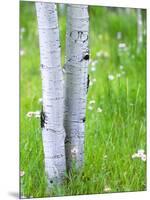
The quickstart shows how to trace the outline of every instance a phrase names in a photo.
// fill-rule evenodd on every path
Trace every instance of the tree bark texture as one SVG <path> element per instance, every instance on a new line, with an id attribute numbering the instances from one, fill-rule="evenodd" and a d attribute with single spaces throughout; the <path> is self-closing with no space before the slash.
<path id="1" fill-rule="evenodd" d="M 42 135 L 44 151 L 45 169 L 48 179 L 48 186 L 51 187 L 55 183 L 59 183 L 63 180 L 64 174 L 66 170 L 65 149 L 64 144 L 65 137 L 65 133 L 63 125 L 64 102 L 63 81 L 63 77 L 61 65 L 60 48 L 59 33 L 56 6 L 54 3 L 36 2 L 36 8 L 37 14 L 39 35 L 40 53 L 41 66 L 42 84 L 43 108 L 41 119 Z"/>
<path id="2" fill-rule="evenodd" d="M 89 56 L 88 39 L 89 25 L 88 6 L 84 5 L 67 5 L 67 20 L 66 43 L 66 62 L 64 67 L 65 75 L 65 102 L 64 121 L 64 125 L 66 133 L 65 145 L 66 153 L 66 159 L 67 171 L 70 171 L 74 165 L 78 170 L 82 166 L 84 158 L 84 138 L 85 122 L 86 100 L 87 89 L 88 79 L 88 70 Z"/>

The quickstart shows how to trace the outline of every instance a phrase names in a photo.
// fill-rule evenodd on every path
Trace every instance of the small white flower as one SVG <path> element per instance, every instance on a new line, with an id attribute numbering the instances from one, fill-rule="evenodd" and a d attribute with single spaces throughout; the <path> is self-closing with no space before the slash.
<path id="1" fill-rule="evenodd" d="M 30 118 L 32 117 L 39 118 L 40 118 L 40 111 L 37 111 L 33 112 L 31 111 L 27 113 L 26 116 Z"/>
<path id="2" fill-rule="evenodd" d="M 91 64 L 92 63 L 92 59 L 89 59 L 89 64 Z"/>
<path id="3" fill-rule="evenodd" d="M 102 110 L 99 106 L 97 109 L 98 114 L 99 113 L 103 112 L 102 111 Z"/>
<path id="4" fill-rule="evenodd" d="M 36 111 L 35 113 L 34 111 L 34 115 L 36 118 L 40 118 L 40 114 L 41 112 L 40 111 Z"/>
<path id="5" fill-rule="evenodd" d="M 121 74 L 119 73 L 115 76 L 118 78 L 122 77 L 121 76 Z"/>
<path id="6" fill-rule="evenodd" d="M 99 61 L 95 60 L 91 62 L 91 66 L 95 66 L 98 62 Z"/>
<path id="7" fill-rule="evenodd" d="M 24 171 L 20 171 L 20 175 L 22 178 L 25 174 L 25 172 Z"/>
<path id="8" fill-rule="evenodd" d="M 123 70 L 124 66 L 122 65 L 120 65 L 119 69 L 120 67 L 120 70 Z"/>
<path id="9" fill-rule="evenodd" d="M 43 103 L 43 99 L 41 98 L 39 98 L 38 103 L 42 104 Z"/>
<path id="10" fill-rule="evenodd" d="M 116 36 L 119 41 L 122 37 L 122 32 L 117 32 L 117 35 Z"/>
<path id="11" fill-rule="evenodd" d="M 137 153 L 138 153 L 139 157 L 140 157 L 144 154 L 144 150 L 143 149 L 139 149 Z"/>
<path id="12" fill-rule="evenodd" d="M 108 52 L 104 51 L 100 50 L 102 51 L 97 52 L 96 55 L 98 57 L 108 58 L 109 56 Z"/>
<path id="13" fill-rule="evenodd" d="M 111 188 L 107 186 L 105 186 L 104 191 L 105 192 L 110 192 L 111 190 Z"/>
<path id="14" fill-rule="evenodd" d="M 89 86 L 92 86 L 93 84 L 92 79 L 89 84 Z"/>
<path id="15" fill-rule="evenodd" d="M 93 107 L 92 106 L 88 106 L 88 110 L 93 110 Z"/>
<path id="16" fill-rule="evenodd" d="M 20 32 L 23 33 L 26 31 L 24 27 L 21 27 Z"/>
<path id="17" fill-rule="evenodd" d="M 137 158 L 140 156 L 136 153 L 132 155 L 132 159 Z"/>
<path id="18" fill-rule="evenodd" d="M 92 100 L 88 103 L 91 104 L 95 104 L 95 100 Z"/>
<path id="19" fill-rule="evenodd" d="M 28 112 L 26 116 L 30 118 L 32 117 L 34 112 L 30 112 L 32 111 Z"/>
<path id="20" fill-rule="evenodd" d="M 143 161 L 146 161 L 146 155 L 144 153 L 141 157 L 142 162 Z"/>
<path id="21" fill-rule="evenodd" d="M 101 57 L 102 53 L 101 51 L 97 52 L 96 55 L 97 57 Z"/>
<path id="22" fill-rule="evenodd" d="M 93 72 L 96 71 L 96 67 L 94 66 L 92 66 L 91 68 L 91 72 L 92 70 Z"/>
<path id="23" fill-rule="evenodd" d="M 108 79 L 110 80 L 114 80 L 114 76 L 110 74 L 109 76 L 108 74 Z"/>
<path id="24" fill-rule="evenodd" d="M 124 43 L 119 43 L 118 46 L 118 48 L 122 49 L 126 48 L 126 44 Z"/>
<path id="25" fill-rule="evenodd" d="M 138 154 L 144 154 L 145 151 L 143 149 L 139 149 L 138 152 Z"/>
<path id="26" fill-rule="evenodd" d="M 109 57 L 109 53 L 108 52 L 104 52 L 104 58 L 108 58 Z"/>
<path id="27" fill-rule="evenodd" d="M 22 56 L 25 55 L 25 52 L 22 48 L 20 51 L 20 55 Z"/>
<path id="28" fill-rule="evenodd" d="M 122 71 L 121 74 L 125 74 L 125 71 Z"/>
<path id="29" fill-rule="evenodd" d="M 144 150 L 142 149 L 140 149 L 137 151 L 138 152 L 132 155 L 132 159 L 136 158 L 140 158 L 142 161 L 146 161 L 146 155 L 144 154 Z"/>

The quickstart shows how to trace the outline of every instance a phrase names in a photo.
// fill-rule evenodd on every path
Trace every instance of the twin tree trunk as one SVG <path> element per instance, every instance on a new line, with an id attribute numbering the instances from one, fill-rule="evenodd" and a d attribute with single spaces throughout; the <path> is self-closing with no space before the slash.
<path id="1" fill-rule="evenodd" d="M 83 163 L 84 145 L 84 132 L 85 116 L 86 103 L 88 62 L 89 58 L 88 41 L 88 32 L 89 26 L 88 11 L 88 7 L 84 5 L 68 5 L 67 10 L 67 19 L 66 52 L 66 62 L 64 68 L 64 79 L 63 76 L 61 62 L 61 57 L 58 22 L 56 6 L 54 3 L 37 2 L 36 7 L 38 23 L 41 67 L 43 102 L 43 108 L 41 114 L 41 120 L 43 144 L 44 150 L 45 169 L 47 176 L 49 189 L 55 184 L 61 183 L 64 177 L 65 172 L 71 170 L 74 163 L 76 168 L 81 167 Z"/>
<path id="2" fill-rule="evenodd" d="M 84 153 L 84 139 L 85 119 L 86 101 L 88 69 L 89 54 L 88 43 L 88 34 L 89 24 L 88 11 L 87 6 L 83 5 L 68 5 L 67 10 L 67 23 L 66 46 L 66 63 L 64 67 L 65 71 L 65 104 L 64 121 L 64 125 L 66 132 L 65 146 L 66 152 L 66 158 L 67 170 L 69 171 L 73 166 L 78 169 L 82 166 Z"/>
<path id="3" fill-rule="evenodd" d="M 43 3 L 37 2 L 36 5 L 38 24 L 39 35 L 40 51 L 41 68 L 42 82 L 43 109 L 41 118 L 43 145 L 44 149 L 45 165 L 45 170 L 48 177 L 48 186 L 51 187 L 53 183 L 57 183 L 61 182 L 63 177 L 66 170 L 65 151 L 64 143 L 65 137 L 65 133 L 63 123 L 63 114 L 62 116 L 64 104 L 63 85 L 63 77 L 60 58 L 60 47 L 59 36 L 58 21 L 57 16 L 56 7 L 54 3 Z"/>

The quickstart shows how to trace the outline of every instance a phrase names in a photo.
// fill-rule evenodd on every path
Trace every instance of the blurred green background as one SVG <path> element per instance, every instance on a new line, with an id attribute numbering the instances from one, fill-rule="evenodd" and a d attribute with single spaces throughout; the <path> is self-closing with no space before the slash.
<path id="1" fill-rule="evenodd" d="M 137 18 L 136 9 L 117 8 L 94 6 L 89 6 L 90 26 L 90 62 L 89 67 L 90 81 L 90 85 L 87 98 L 86 121 L 85 142 L 85 161 L 83 169 L 80 173 L 73 172 L 71 176 L 67 177 L 62 186 L 57 186 L 47 194 L 45 190 L 46 184 L 44 173 L 42 139 L 41 135 L 40 122 L 38 118 L 28 118 L 27 113 L 31 111 L 37 111 L 42 109 L 38 99 L 42 97 L 41 83 L 38 33 L 35 6 L 33 2 L 20 2 L 20 101 L 21 105 L 20 112 L 20 185 L 22 197 L 32 197 L 55 196 L 85 194 L 91 194 L 113 192 L 136 191 L 146 190 L 146 24 L 146 11 L 142 9 L 143 29 L 143 43 L 141 48 L 137 53 Z M 66 10 L 66 5 L 59 4 L 58 8 L 60 35 L 62 49 L 62 67 L 65 59 Z M 138 152 L 144 152 L 143 156 L 135 158 L 134 154 Z"/>

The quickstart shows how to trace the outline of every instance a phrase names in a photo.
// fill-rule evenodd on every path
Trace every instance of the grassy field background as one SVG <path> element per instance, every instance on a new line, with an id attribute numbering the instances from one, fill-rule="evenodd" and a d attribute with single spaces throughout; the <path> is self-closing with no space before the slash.
<path id="1" fill-rule="evenodd" d="M 109 9 L 105 7 L 95 7 L 93 6 L 89 8 L 90 22 L 90 50 L 91 58 L 89 66 L 90 84 L 87 100 L 85 142 L 85 161 L 83 169 L 79 173 L 73 172 L 71 176 L 67 177 L 63 185 L 58 187 L 56 186 L 48 195 L 55 196 L 85 194 L 91 194 L 111 192 L 139 191 L 146 190 L 146 161 L 139 158 L 133 158 L 133 154 L 142 149 L 146 152 L 146 47 L 145 34 L 143 45 L 139 53 L 137 53 L 137 21 L 135 9 L 128 11 L 124 9 Z M 41 86 L 40 63 L 38 37 L 37 22 L 34 2 L 20 2 L 20 101 L 21 105 L 20 112 L 20 176 L 21 195 L 25 197 L 42 197 L 47 195 L 45 191 L 46 183 L 44 174 L 43 155 L 42 139 L 41 135 L 40 122 L 38 118 L 28 118 L 26 114 L 30 111 L 36 111 L 42 109 L 38 99 L 42 96 Z M 65 50 L 66 17 L 65 16 L 66 10 L 59 6 L 59 18 L 60 32 L 62 51 L 62 65 L 64 64 Z M 143 20 L 145 24 L 145 12 L 143 9 Z"/>

